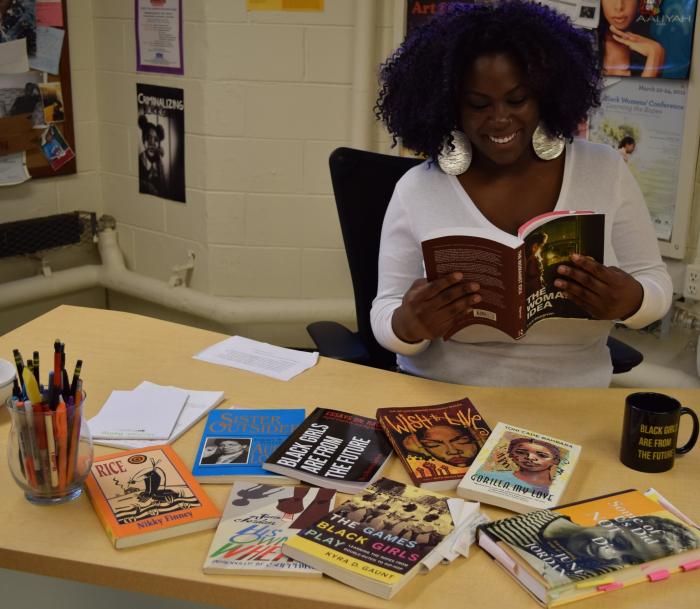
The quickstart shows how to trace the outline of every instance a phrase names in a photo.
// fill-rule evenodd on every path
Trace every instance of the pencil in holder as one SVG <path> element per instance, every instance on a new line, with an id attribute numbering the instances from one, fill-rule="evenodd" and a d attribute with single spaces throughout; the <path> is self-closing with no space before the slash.
<path id="1" fill-rule="evenodd" d="M 78 403 L 61 403 L 53 410 L 45 404 L 34 404 L 11 397 L 7 399 L 6 406 L 10 414 L 12 424 L 8 444 L 8 461 L 11 473 L 15 481 L 23 490 L 26 498 L 32 503 L 46 505 L 64 503 L 80 496 L 85 478 L 89 474 L 93 458 L 93 443 L 84 415 L 85 393 L 81 391 Z"/>

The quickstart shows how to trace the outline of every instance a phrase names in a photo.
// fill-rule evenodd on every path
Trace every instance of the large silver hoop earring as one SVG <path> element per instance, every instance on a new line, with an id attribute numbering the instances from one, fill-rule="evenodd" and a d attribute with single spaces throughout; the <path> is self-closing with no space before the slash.
<path id="1" fill-rule="evenodd" d="M 467 171 L 472 161 L 472 147 L 470 142 L 463 132 L 454 130 L 451 134 L 453 149 L 449 146 L 449 138 L 446 139 L 438 155 L 438 163 L 443 172 L 450 175 L 459 175 Z"/>
<path id="2" fill-rule="evenodd" d="M 533 149 L 537 157 L 543 160 L 552 160 L 560 156 L 564 150 L 565 144 L 564 138 L 560 137 L 551 137 L 545 130 L 541 122 L 534 132 L 532 138 L 532 143 Z"/>

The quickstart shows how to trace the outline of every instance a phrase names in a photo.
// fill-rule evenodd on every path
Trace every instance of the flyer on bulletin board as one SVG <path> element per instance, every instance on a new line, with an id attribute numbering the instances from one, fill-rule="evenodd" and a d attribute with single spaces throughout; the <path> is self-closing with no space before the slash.
<path id="1" fill-rule="evenodd" d="M 640 78 L 623 78 L 603 90 L 601 97 L 601 106 L 590 115 L 588 138 L 592 141 L 607 144 L 616 149 L 624 159 L 640 187 L 648 206 L 657 237 L 667 241 L 671 240 L 677 194 L 683 135 L 684 118 L 687 96 L 687 82 L 681 81 L 651 80 Z"/>
<path id="2" fill-rule="evenodd" d="M 182 0 L 135 0 L 135 19 L 136 37 L 137 71 L 184 75 L 182 12 Z"/>
<path id="3" fill-rule="evenodd" d="M 598 41 L 603 71 L 607 76 L 624 76 L 675 79 L 687 79 L 689 75 L 697 0 L 641 0 L 637 2 L 630 0 L 602 0 L 600 22 L 598 29 Z"/>
<path id="4" fill-rule="evenodd" d="M 185 142 L 184 119 L 185 110 L 183 89 L 137 83 L 138 126 L 140 135 L 138 160 L 139 176 L 139 192 L 179 202 L 185 203 Z"/>

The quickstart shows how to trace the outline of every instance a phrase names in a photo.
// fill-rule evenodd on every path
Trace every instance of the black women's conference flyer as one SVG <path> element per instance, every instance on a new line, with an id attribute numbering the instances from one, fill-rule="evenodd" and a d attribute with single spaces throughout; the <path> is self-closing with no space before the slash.
<path id="1" fill-rule="evenodd" d="M 185 203 L 184 126 L 184 94 L 182 89 L 142 84 L 137 84 L 138 125 L 139 129 L 139 153 L 138 157 L 139 175 L 139 192 Z"/>

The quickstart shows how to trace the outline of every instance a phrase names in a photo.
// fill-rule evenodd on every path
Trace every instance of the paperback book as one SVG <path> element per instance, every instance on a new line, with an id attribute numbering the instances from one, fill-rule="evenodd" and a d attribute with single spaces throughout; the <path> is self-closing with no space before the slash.
<path id="1" fill-rule="evenodd" d="M 571 265 L 570 256 L 575 253 L 603 262 L 604 226 L 605 216 L 591 211 L 555 211 L 533 218 L 519 228 L 517 237 L 495 229 L 473 228 L 445 228 L 430 232 L 422 243 L 424 261 L 427 279 L 431 281 L 454 272 L 462 272 L 466 281 L 479 283 L 482 301 L 472 308 L 468 316 L 445 335 L 446 340 L 462 329 L 473 324 L 482 324 L 493 327 L 516 339 L 521 338 L 534 323 L 549 317 L 590 318 L 589 314 L 565 297 L 564 293 L 554 286 L 558 265 Z"/>
<path id="2" fill-rule="evenodd" d="M 219 409 L 209 413 L 195 458 L 192 472 L 196 479 L 203 483 L 230 483 L 244 476 L 248 480 L 284 482 L 283 478 L 274 475 L 262 468 L 262 464 L 297 427 L 305 419 L 305 411 L 301 409 Z"/>
<path id="3" fill-rule="evenodd" d="M 700 531 L 682 516 L 674 506 L 671 511 L 638 490 L 627 490 L 547 510 L 539 510 L 481 525 L 478 534 L 479 545 L 495 558 L 497 562 L 544 606 L 554 607 L 639 583 L 657 581 L 668 578 L 672 574 L 697 568 L 700 557 Z"/>
<path id="4" fill-rule="evenodd" d="M 466 397 L 461 400 L 437 405 L 394 408 L 381 408 L 377 410 L 377 419 L 414 485 L 435 490 L 455 489 L 466 473 L 468 468 L 490 434 L 490 429 L 475 406 Z"/>
<path id="5" fill-rule="evenodd" d="M 332 409 L 316 408 L 303 422 L 275 451 L 262 466 L 265 470 L 322 487 L 350 494 L 358 492 L 379 477 L 391 454 L 391 447 L 377 420 Z"/>
<path id="6" fill-rule="evenodd" d="M 86 485 L 88 495 L 99 518 L 115 548 L 124 548 L 216 527 L 221 514 L 174 451 L 168 444 L 121 452 L 95 458 Z"/>
<path id="7" fill-rule="evenodd" d="M 313 576 L 321 576 L 321 572 L 284 555 L 281 547 L 289 538 L 327 514 L 333 507 L 335 491 L 328 489 L 312 488 L 305 486 L 284 486 L 237 481 L 232 488 L 221 519 L 203 566 L 203 572 L 209 574 L 223 574 Z"/>
<path id="8" fill-rule="evenodd" d="M 464 498 L 497 506 L 517 512 L 525 512 L 553 507 L 558 504 L 579 458 L 581 447 L 570 442 L 500 422 L 494 429 L 457 488 L 457 494 Z"/>
<path id="9" fill-rule="evenodd" d="M 425 561 L 429 561 L 441 542 L 450 535 L 454 528 L 447 497 L 385 478 L 381 478 L 332 512 L 287 541 L 283 546 L 283 553 L 305 563 L 342 582 L 366 592 L 386 599 L 390 598 L 418 573 Z"/>

